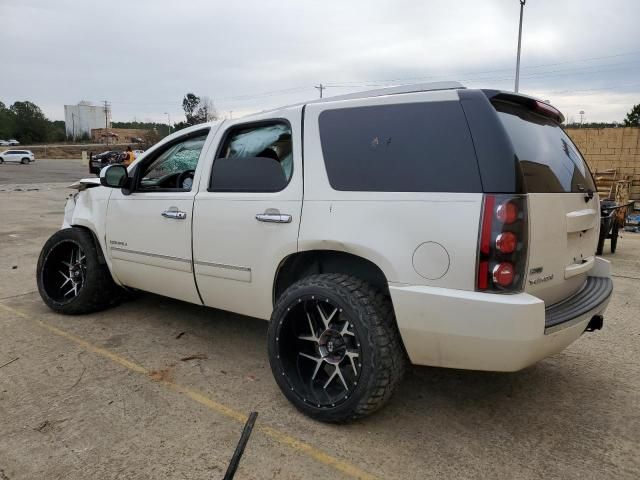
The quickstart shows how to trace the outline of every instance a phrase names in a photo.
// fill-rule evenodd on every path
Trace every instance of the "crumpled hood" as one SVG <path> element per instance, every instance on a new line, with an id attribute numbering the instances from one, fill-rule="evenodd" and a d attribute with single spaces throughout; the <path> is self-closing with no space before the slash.
<path id="1" fill-rule="evenodd" d="M 68 188 L 75 189 L 79 191 L 84 190 L 88 188 L 92 188 L 101 185 L 99 178 L 95 177 L 88 178 L 82 179 L 69 185 Z"/>

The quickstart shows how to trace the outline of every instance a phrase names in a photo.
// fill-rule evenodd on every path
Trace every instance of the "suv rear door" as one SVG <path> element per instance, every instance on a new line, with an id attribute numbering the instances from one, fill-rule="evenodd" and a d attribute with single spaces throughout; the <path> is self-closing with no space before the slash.
<path id="1" fill-rule="evenodd" d="M 580 289 L 594 263 L 599 231 L 599 206 L 593 179 L 587 165 L 577 148 L 555 120 L 518 103 L 494 98 L 492 103 L 513 146 L 523 182 L 523 189 L 528 195 L 529 231 L 529 261 L 524 290 L 542 299 L 548 304 L 555 304 Z"/>

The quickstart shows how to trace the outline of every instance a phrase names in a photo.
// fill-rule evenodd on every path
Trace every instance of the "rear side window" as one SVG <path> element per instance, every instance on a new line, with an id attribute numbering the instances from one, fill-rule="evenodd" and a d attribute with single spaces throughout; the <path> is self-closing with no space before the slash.
<path id="1" fill-rule="evenodd" d="M 209 191 L 240 192 L 276 192 L 285 188 L 291 178 L 293 170 L 293 149 L 291 127 L 288 122 L 281 120 L 267 122 L 262 122 L 232 127 L 227 133 L 218 153 L 212 169 Z"/>
<path id="2" fill-rule="evenodd" d="M 330 184 L 335 190 L 350 191 L 429 192 L 481 192 L 482 188 L 474 149 L 464 114 L 459 102 L 448 101 L 347 108 L 323 111 L 319 117 L 319 124 L 322 150 Z"/>
<path id="3" fill-rule="evenodd" d="M 590 172 L 584 160 L 571 140 L 556 122 L 520 106 L 507 102 L 495 101 L 494 106 L 498 112 L 498 116 L 512 142 L 522 173 L 526 191 L 530 193 L 558 193 L 581 192 L 588 190 L 595 191 L 595 186 Z"/>

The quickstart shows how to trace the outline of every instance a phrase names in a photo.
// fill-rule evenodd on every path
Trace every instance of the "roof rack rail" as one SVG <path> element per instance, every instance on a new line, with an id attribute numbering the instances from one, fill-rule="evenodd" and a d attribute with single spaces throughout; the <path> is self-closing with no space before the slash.
<path id="1" fill-rule="evenodd" d="M 329 101 L 343 100 L 365 98 L 389 95 L 441 90 L 466 89 L 461 83 L 453 81 L 443 81 L 441 82 L 435 82 L 394 86 L 371 90 L 363 91 L 342 95 L 322 98 L 304 103 L 317 103 Z"/>

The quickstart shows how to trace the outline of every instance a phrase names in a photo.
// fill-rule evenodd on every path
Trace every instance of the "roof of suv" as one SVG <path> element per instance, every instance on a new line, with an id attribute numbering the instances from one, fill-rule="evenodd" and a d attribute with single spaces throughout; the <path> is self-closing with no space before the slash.
<path id="1" fill-rule="evenodd" d="M 335 96 L 320 98 L 283 106 L 258 112 L 248 115 L 242 118 L 248 118 L 255 115 L 259 115 L 284 109 L 304 105 L 345 100 L 370 98 L 388 95 L 404 94 L 430 91 L 464 89 L 466 88 L 461 83 L 453 81 L 444 81 L 440 82 L 434 82 L 394 86 L 370 90 Z"/>
<path id="2" fill-rule="evenodd" d="M 302 104 L 309 104 L 340 100 L 368 98 L 387 95 L 411 93 L 441 90 L 463 89 L 465 88 L 461 83 L 453 81 L 446 81 L 442 82 L 435 82 L 415 84 L 402 85 L 364 91 L 348 94 L 317 99 L 310 101 L 300 103 Z"/>

